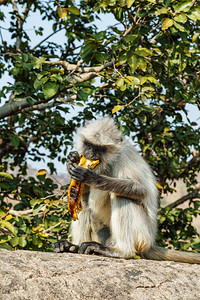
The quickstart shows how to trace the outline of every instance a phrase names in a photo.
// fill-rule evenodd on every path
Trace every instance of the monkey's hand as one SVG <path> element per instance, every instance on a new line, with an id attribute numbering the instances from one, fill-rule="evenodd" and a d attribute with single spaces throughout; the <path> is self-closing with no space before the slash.
<path id="1" fill-rule="evenodd" d="M 78 163 L 80 159 L 79 155 L 77 151 L 74 151 L 70 152 L 67 158 L 67 167 L 69 173 L 69 166 L 74 163 Z"/>
<path id="2" fill-rule="evenodd" d="M 94 171 L 90 169 L 86 169 L 77 165 L 77 163 L 70 163 L 69 166 L 68 171 L 71 177 L 76 180 L 83 183 L 89 184 L 95 180 L 96 181 L 99 175 L 97 175 Z"/>
<path id="3" fill-rule="evenodd" d="M 52 244 L 52 248 L 54 252 L 60 253 L 61 252 L 67 252 L 78 253 L 79 248 L 80 247 L 71 243 L 67 240 L 62 239 L 57 242 Z"/>

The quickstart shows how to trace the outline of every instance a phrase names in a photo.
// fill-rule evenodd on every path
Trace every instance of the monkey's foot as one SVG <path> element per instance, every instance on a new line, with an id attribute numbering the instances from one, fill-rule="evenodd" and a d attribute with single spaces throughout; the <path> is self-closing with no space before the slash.
<path id="1" fill-rule="evenodd" d="M 78 253 L 81 254 L 94 254 L 106 256 L 112 256 L 110 252 L 110 249 L 105 246 L 96 242 L 83 242 L 79 248 Z"/>
<path id="2" fill-rule="evenodd" d="M 62 239 L 64 240 L 60 240 L 57 242 L 52 244 L 52 247 L 53 251 L 58 253 L 67 252 L 78 253 L 79 246 L 75 245 L 71 243 L 67 240 L 66 240 Z"/>

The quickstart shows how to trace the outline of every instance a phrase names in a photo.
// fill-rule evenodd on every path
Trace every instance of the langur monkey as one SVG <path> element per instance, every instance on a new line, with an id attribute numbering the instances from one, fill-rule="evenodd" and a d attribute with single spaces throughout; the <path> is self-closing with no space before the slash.
<path id="1" fill-rule="evenodd" d="M 149 166 L 132 145 L 121 133 L 117 128 L 111 118 L 107 117 L 90 123 L 78 131 L 78 140 L 77 144 L 78 152 L 72 152 L 68 155 L 67 164 L 68 171 L 71 177 L 81 182 L 85 183 L 82 199 L 82 204 L 83 208 L 79 215 L 79 220 L 72 222 L 71 227 L 72 243 L 66 240 L 61 240 L 52 245 L 54 252 L 72 252 L 84 254 L 97 254 L 109 257 L 128 258 L 134 258 L 134 256 L 139 255 L 143 258 L 158 260 L 166 260 L 190 263 L 200 263 L 200 254 L 166 249 L 159 247 L 155 245 L 155 239 L 157 228 L 157 217 L 158 191 L 156 185 L 156 180 Z M 89 169 L 85 169 L 77 165 L 79 158 L 79 153 L 82 154 L 88 159 L 101 161 L 93 170 Z"/>

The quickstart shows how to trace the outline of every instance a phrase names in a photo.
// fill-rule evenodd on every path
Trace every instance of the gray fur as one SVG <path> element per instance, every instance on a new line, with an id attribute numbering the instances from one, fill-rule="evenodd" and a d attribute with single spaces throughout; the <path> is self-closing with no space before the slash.
<path id="1" fill-rule="evenodd" d="M 80 247 L 78 253 L 96 253 L 107 256 L 129 258 L 133 257 L 137 254 L 150 259 L 165 260 L 172 260 L 193 263 L 200 263 L 200 254 L 191 254 L 163 249 L 154 245 L 157 226 L 157 213 L 158 193 L 155 178 L 149 166 L 132 145 L 132 144 L 125 139 L 115 125 L 111 118 L 105 118 L 88 124 L 78 132 L 78 140 L 77 147 L 79 153 L 84 155 L 87 159 L 100 159 L 100 164 L 93 170 L 87 170 L 77 166 L 76 162 L 72 158 L 68 160 L 68 169 L 71 177 L 86 183 L 87 192 L 84 193 L 83 206 L 83 210 L 80 212 L 78 221 L 73 221 L 71 226 L 72 242 Z"/>

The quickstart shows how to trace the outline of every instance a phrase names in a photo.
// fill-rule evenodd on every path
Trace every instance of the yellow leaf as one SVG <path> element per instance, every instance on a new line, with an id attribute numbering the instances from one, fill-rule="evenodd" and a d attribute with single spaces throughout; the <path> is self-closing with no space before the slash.
<path id="1" fill-rule="evenodd" d="M 45 175 L 47 172 L 48 171 L 44 169 L 40 169 L 39 171 L 38 169 L 37 176 Z"/>
<path id="2" fill-rule="evenodd" d="M 118 87 L 122 87 L 124 84 L 124 79 L 122 78 L 118 78 L 116 83 Z"/>
<path id="3" fill-rule="evenodd" d="M 127 8 L 130 8 L 135 1 L 136 0 L 127 0 Z"/>
<path id="4" fill-rule="evenodd" d="M 163 18 L 162 21 L 162 28 L 160 29 L 164 30 L 168 29 L 170 27 L 174 24 L 173 20 L 169 18 Z"/>
<path id="5" fill-rule="evenodd" d="M 38 235 L 44 237 L 48 237 L 49 235 L 49 233 L 45 233 L 39 232 Z"/>
<path id="6" fill-rule="evenodd" d="M 42 225 L 41 223 L 40 225 L 36 227 L 32 227 L 32 230 L 35 231 L 39 229 Z"/>
<path id="7" fill-rule="evenodd" d="M 11 232 L 14 233 L 14 227 L 13 226 L 10 222 L 3 220 L 0 221 L 0 226 L 7 229 Z"/>
<path id="8" fill-rule="evenodd" d="M 163 191 L 163 188 L 160 184 L 156 182 L 156 185 L 158 189 L 162 189 Z"/>
<path id="9" fill-rule="evenodd" d="M 60 5 L 57 9 L 58 14 L 61 19 L 64 19 L 66 17 L 67 13 L 67 8 L 62 8 Z"/>
<path id="10" fill-rule="evenodd" d="M 112 114 L 116 113 L 116 112 L 121 110 L 125 105 L 118 105 L 114 107 L 112 111 Z"/>
<path id="11" fill-rule="evenodd" d="M 6 216 L 5 220 L 9 220 L 13 218 L 14 217 L 10 214 Z"/>

